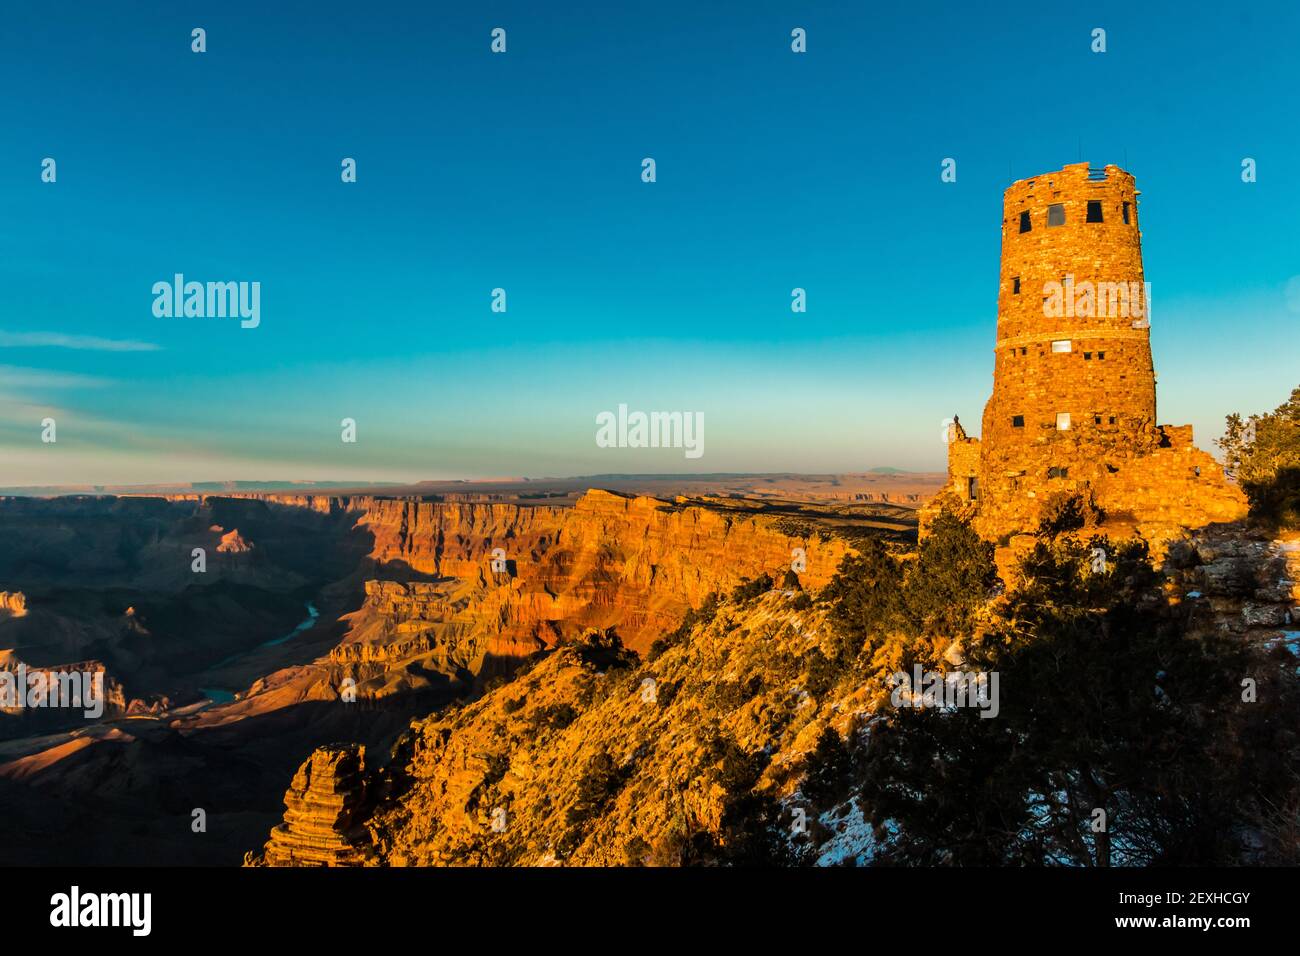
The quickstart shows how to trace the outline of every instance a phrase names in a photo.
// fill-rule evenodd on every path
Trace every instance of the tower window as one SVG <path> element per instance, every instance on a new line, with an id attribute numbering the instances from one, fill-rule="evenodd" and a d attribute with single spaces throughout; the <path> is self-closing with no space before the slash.
<path id="1" fill-rule="evenodd" d="M 1102 425 L 1102 415 L 1094 415 L 1094 424 L 1098 425 Z"/>
<path id="2" fill-rule="evenodd" d="M 1068 467 L 1063 467 L 1053 466 L 1048 468 L 1048 478 L 1068 478 Z"/>
<path id="3" fill-rule="evenodd" d="M 1122 203 L 1122 216 L 1124 224 L 1130 224 L 1130 204 L 1127 200 Z"/>
<path id="4" fill-rule="evenodd" d="M 1091 352 L 1085 352 L 1084 355 L 1084 359 L 1087 360 L 1092 360 L 1093 356 Z"/>
<path id="5" fill-rule="evenodd" d="M 1057 430 L 1070 430 L 1070 413 L 1057 413 L 1056 418 L 1056 426 Z"/>
<path id="6" fill-rule="evenodd" d="M 1027 347 L 1021 347 L 1020 349 L 1020 353 L 1022 356 L 1027 355 Z"/>
<path id="7" fill-rule="evenodd" d="M 1013 294 L 1020 294 L 1020 277 L 1013 277 Z"/>
<path id="8" fill-rule="evenodd" d="M 1112 425 L 1116 424 L 1116 416 L 1111 415 L 1113 416 L 1109 416 L 1108 424 Z"/>
<path id="9" fill-rule="evenodd" d="M 1048 212 L 1047 226 L 1052 227 L 1063 226 L 1065 223 L 1065 216 L 1064 205 L 1059 203 L 1049 205 Z"/>
<path id="10" fill-rule="evenodd" d="M 1098 354 L 1098 359 L 1100 360 L 1104 360 L 1105 358 L 1106 353 L 1103 351 L 1099 351 Z"/>
<path id="11" fill-rule="evenodd" d="M 1024 415 L 1017 415 L 1012 417 L 1012 426 L 1015 428 L 1024 428 Z"/>
<path id="12" fill-rule="evenodd" d="M 1054 353 L 1068 353 L 1072 351 L 1072 344 L 1071 340 L 1054 340 L 1051 344 L 1051 351 Z"/>
<path id="13" fill-rule="evenodd" d="M 1023 233 L 1031 231 L 1031 223 L 1030 214 L 1027 210 L 1020 213 L 1019 224 L 1019 229 L 1020 233 Z"/>
<path id="14" fill-rule="evenodd" d="M 1099 223 L 1103 222 L 1102 202 L 1098 200 L 1091 200 L 1087 202 L 1086 221 L 1090 223 Z"/>
<path id="15" fill-rule="evenodd" d="M 967 484 L 968 500 L 974 501 L 978 499 L 978 479 L 975 477 L 967 477 Z"/>

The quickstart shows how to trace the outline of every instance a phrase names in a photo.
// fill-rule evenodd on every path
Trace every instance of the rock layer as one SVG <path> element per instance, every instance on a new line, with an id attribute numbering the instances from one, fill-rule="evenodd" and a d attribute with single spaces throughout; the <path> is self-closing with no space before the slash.
<path id="1" fill-rule="evenodd" d="M 365 747 L 357 745 L 337 745 L 317 749 L 296 773 L 284 798 L 286 807 L 284 822 L 274 828 L 262 853 L 248 855 L 245 862 L 251 865 L 284 866 L 333 866 L 362 865 L 373 856 L 367 831 L 359 822 L 369 810 Z"/>
<path id="2" fill-rule="evenodd" d="M 1227 633 L 1256 644 L 1270 645 L 1280 640 L 1294 642 L 1300 635 L 1300 536 L 1270 539 L 1240 527 L 1226 527 L 1197 531 L 1170 547 L 1167 561 L 1179 599 L 1188 605 L 1194 633 Z"/>
<path id="3" fill-rule="evenodd" d="M 844 541 L 792 536 L 779 531 L 771 516 L 739 517 L 699 507 L 591 490 L 571 508 L 485 504 L 434 504 L 405 500 L 368 501 L 359 522 L 376 536 L 372 555 L 383 567 L 401 566 L 438 578 L 454 577 L 477 588 L 472 611 L 459 619 L 488 625 L 499 644 L 487 652 L 509 654 L 591 628 L 616 627 L 627 646 L 641 650 L 711 592 L 728 590 L 744 579 L 767 573 L 777 580 L 794 564 L 804 569 L 799 574 L 807 586 L 819 587 L 828 582 L 848 548 Z M 397 592 L 376 587 L 369 596 L 391 604 Z M 405 597 L 413 603 L 428 600 L 431 593 L 407 591 Z"/>

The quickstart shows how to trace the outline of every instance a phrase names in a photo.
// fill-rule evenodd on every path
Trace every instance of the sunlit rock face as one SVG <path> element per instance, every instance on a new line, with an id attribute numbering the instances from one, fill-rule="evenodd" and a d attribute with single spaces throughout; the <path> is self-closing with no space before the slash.
<path id="1" fill-rule="evenodd" d="M 770 516 L 738 517 L 699 507 L 591 490 L 572 507 L 426 503 L 407 500 L 365 501 L 359 521 L 375 538 L 371 554 L 379 566 L 437 579 L 456 578 L 454 587 L 376 582 L 367 584 L 367 611 L 395 623 L 395 640 L 424 629 L 421 621 L 491 638 L 471 655 L 517 656 L 591 627 L 616 627 L 626 646 L 641 650 L 677 623 L 686 609 L 701 604 L 709 593 L 729 590 L 742 580 L 766 573 L 778 581 L 797 561 L 804 586 L 819 587 L 828 582 L 848 548 L 843 540 L 796 537 L 782 532 Z"/>
<path id="2" fill-rule="evenodd" d="M 367 783 L 364 746 L 343 745 L 320 748 L 298 769 L 285 796 L 285 821 L 274 829 L 262 855 L 249 857 L 247 863 L 273 866 L 325 866 L 360 865 L 373 855 L 369 845 L 369 835 L 359 821 L 367 806 Z"/>
<path id="3" fill-rule="evenodd" d="M 222 535 L 217 551 L 223 553 L 244 553 L 252 550 L 253 546 L 240 535 L 238 529 L 234 529 Z"/>
<path id="4" fill-rule="evenodd" d="M 26 598 L 22 592 L 16 592 L 0 591 L 0 618 L 12 617 L 13 618 L 26 616 L 27 612 Z"/>

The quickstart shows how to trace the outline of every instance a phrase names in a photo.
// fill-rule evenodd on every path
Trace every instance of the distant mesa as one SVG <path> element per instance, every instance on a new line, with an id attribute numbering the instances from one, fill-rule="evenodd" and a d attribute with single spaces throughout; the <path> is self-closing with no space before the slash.
<path id="1" fill-rule="evenodd" d="M 223 535 L 217 549 L 221 553 L 243 553 L 253 550 L 253 545 L 242 537 L 237 528 Z"/>

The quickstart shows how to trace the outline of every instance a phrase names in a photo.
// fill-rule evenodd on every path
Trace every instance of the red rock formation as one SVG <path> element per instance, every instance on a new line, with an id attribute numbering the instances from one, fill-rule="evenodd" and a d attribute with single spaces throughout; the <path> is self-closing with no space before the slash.
<path id="1" fill-rule="evenodd" d="M 24 617 L 27 613 L 26 599 L 24 593 L 17 592 L 0 591 L 0 618 L 9 617 Z"/>
<path id="2" fill-rule="evenodd" d="M 298 769 L 284 798 L 286 807 L 284 822 L 275 826 L 261 855 L 248 854 L 245 864 L 275 866 L 332 866 L 363 865 L 373 854 L 365 828 L 357 823 L 367 809 L 367 782 L 364 747 L 350 744 L 320 748 Z"/>
<path id="3" fill-rule="evenodd" d="M 223 535 L 216 551 L 223 553 L 244 553 L 252 550 L 253 546 L 242 537 L 237 529 L 233 529 Z"/>
<path id="4" fill-rule="evenodd" d="M 97 660 L 86 660 L 68 663 L 34 665 L 24 660 L 13 649 L 2 649 L 0 653 L 0 669 L 15 674 L 21 672 L 30 679 L 33 675 L 41 674 L 42 687 L 57 680 L 57 675 L 74 674 L 102 675 L 101 691 L 102 715 L 110 717 L 124 713 L 148 711 L 151 704 L 138 700 L 128 700 L 122 684 L 108 672 L 104 662 Z M 66 701 L 57 705 L 38 705 L 32 708 L 25 704 L 29 700 L 27 686 L 14 684 L 15 690 L 21 700 L 17 702 L 6 700 L 4 704 L 14 703 L 14 706 L 0 706 L 0 712 L 25 715 L 41 726 L 55 727 L 67 724 L 75 725 L 84 721 L 85 711 L 93 706 L 89 700 L 72 704 Z M 45 700 L 53 692 L 40 690 L 40 699 Z"/>
<path id="5" fill-rule="evenodd" d="M 743 580 L 767 572 L 777 583 L 796 560 L 800 560 L 802 584 L 817 588 L 828 582 L 848 548 L 844 540 L 796 537 L 778 530 L 776 518 L 765 515 L 744 516 L 644 497 L 632 498 L 592 489 L 571 508 L 493 504 L 448 504 L 399 499 L 362 500 L 359 522 L 375 537 L 371 556 L 384 568 L 437 576 L 442 582 L 367 582 L 367 604 L 335 656 L 341 660 L 374 659 L 374 653 L 350 644 L 405 644 L 424 634 L 424 651 L 472 634 L 479 642 L 457 661 L 474 669 L 483 655 L 518 656 L 589 628 L 616 628 L 626 645 L 640 651 L 677 623 L 688 608 L 701 605 L 710 592 L 727 592 Z"/>

